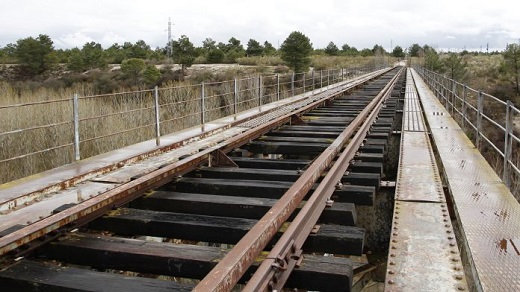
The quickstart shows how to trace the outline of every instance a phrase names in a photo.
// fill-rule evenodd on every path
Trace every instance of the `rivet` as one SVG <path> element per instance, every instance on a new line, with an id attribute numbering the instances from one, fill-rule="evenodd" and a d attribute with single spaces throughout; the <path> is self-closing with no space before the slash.
<path id="1" fill-rule="evenodd" d="M 389 280 L 388 283 L 389 284 L 393 284 L 396 283 L 392 280 Z"/>
<path id="2" fill-rule="evenodd" d="M 397 216 L 394 217 L 396 220 L 400 218 Z"/>
<path id="3" fill-rule="evenodd" d="M 457 246 L 455 245 L 457 244 L 453 243 L 448 244 L 452 247 Z"/>
<path id="4" fill-rule="evenodd" d="M 458 259 L 457 258 L 453 258 L 452 261 L 453 262 L 458 262 Z"/>
<path id="5" fill-rule="evenodd" d="M 399 214 L 399 211 L 395 211 L 395 214 Z"/>
<path id="6" fill-rule="evenodd" d="M 463 280 L 463 277 L 460 275 L 459 275 L 455 277 L 457 280 Z"/>
<path id="7" fill-rule="evenodd" d="M 451 230 L 448 230 L 445 232 L 450 233 L 451 233 Z"/>
<path id="8" fill-rule="evenodd" d="M 452 236 L 448 236 L 450 237 L 446 237 L 450 240 L 454 239 L 454 237 Z"/>
<path id="9" fill-rule="evenodd" d="M 453 250 L 452 249 L 451 254 L 457 254 L 457 251 Z"/>
<path id="10" fill-rule="evenodd" d="M 456 271 L 460 271 L 462 269 L 459 267 L 454 267 L 455 272 Z"/>
<path id="11" fill-rule="evenodd" d="M 448 228 L 451 226 L 449 224 L 445 224 L 445 227 Z"/>
<path id="12" fill-rule="evenodd" d="M 390 260 L 389 265 L 394 266 L 395 264 L 395 262 L 391 261 Z"/>
<path id="13" fill-rule="evenodd" d="M 394 254 L 390 254 L 390 257 L 396 257 L 396 255 Z"/>
<path id="14" fill-rule="evenodd" d="M 460 286 L 458 288 L 459 291 L 463 291 L 466 289 L 464 287 Z"/>
<path id="15" fill-rule="evenodd" d="M 394 236 L 398 236 L 398 233 L 393 232 L 395 233 L 391 234 Z"/>
<path id="16" fill-rule="evenodd" d="M 393 244 L 394 243 L 397 243 L 397 240 L 396 239 L 392 239 Z"/>
<path id="17" fill-rule="evenodd" d="M 393 270 L 389 270 L 388 273 L 393 275 L 395 272 Z"/>

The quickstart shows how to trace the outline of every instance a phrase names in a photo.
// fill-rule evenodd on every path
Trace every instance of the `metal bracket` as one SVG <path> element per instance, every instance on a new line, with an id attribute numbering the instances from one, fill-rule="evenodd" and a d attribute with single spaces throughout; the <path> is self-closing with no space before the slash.
<path id="1" fill-rule="evenodd" d="M 290 124 L 293 125 L 307 125 L 307 123 L 301 119 L 301 117 L 297 115 L 292 115 L 291 118 Z"/>
<path id="2" fill-rule="evenodd" d="M 208 163 L 210 167 L 217 167 L 222 166 L 233 167 L 237 167 L 238 169 L 238 165 L 223 152 L 219 149 L 216 149 L 210 156 L 210 158 Z"/>

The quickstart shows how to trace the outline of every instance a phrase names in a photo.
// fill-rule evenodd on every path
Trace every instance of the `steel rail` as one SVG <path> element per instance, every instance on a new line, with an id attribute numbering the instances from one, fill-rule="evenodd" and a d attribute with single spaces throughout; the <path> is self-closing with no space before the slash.
<path id="1" fill-rule="evenodd" d="M 91 221 L 112 209 L 123 205 L 139 197 L 149 190 L 163 185 L 180 175 L 184 174 L 196 168 L 207 161 L 219 151 L 226 153 L 266 133 L 270 130 L 290 121 L 291 117 L 295 114 L 303 113 L 319 106 L 328 100 L 334 98 L 347 91 L 390 70 L 388 69 L 358 80 L 329 96 L 313 102 L 293 112 L 286 114 L 260 126 L 246 131 L 228 140 L 206 149 L 196 154 L 149 173 L 128 183 L 122 185 L 69 208 L 61 212 L 57 213 L 0 238 L 0 257 L 20 247 L 52 233 L 66 229 L 71 229 Z M 237 120 L 233 125 L 240 124 Z"/>
<path id="2" fill-rule="evenodd" d="M 193 291 L 230 291 L 240 279 L 280 228 L 298 206 L 314 184 L 331 165 L 333 161 L 342 148 L 354 134 L 354 130 L 363 122 L 376 107 L 384 96 L 382 91 L 367 106 L 342 133 L 334 141 L 309 167 L 279 200 L 275 204 L 258 222 L 234 247 L 210 272 L 195 288 Z"/>
<path id="3" fill-rule="evenodd" d="M 397 75 L 390 81 L 375 99 L 377 103 L 366 120 L 358 119 L 354 120 L 344 131 L 350 133 L 357 132 L 350 141 L 334 164 L 303 207 L 273 248 L 269 254 L 248 282 L 243 291 L 257 291 L 276 290 L 281 291 L 295 266 L 301 257 L 301 248 L 317 222 L 321 214 L 325 208 L 333 203 L 330 198 L 350 164 L 350 161 L 355 157 L 356 153 L 366 137 L 370 128 L 378 116 L 383 105 L 390 95 L 403 69 L 401 69 Z"/>

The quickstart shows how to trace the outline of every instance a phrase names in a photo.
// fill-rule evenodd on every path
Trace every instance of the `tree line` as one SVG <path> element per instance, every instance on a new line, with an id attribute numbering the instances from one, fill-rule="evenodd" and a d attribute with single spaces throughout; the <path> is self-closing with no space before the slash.
<path id="1" fill-rule="evenodd" d="M 18 64 L 20 74 L 29 78 L 34 78 L 54 68 L 59 64 L 65 64 L 66 68 L 72 72 L 83 72 L 97 68 L 106 68 L 108 64 L 121 64 L 121 70 L 129 79 L 137 81 L 141 77 L 148 85 L 157 82 L 161 75 L 155 64 L 164 63 L 169 60 L 181 65 L 181 74 L 185 75 L 186 69 L 196 62 L 213 64 L 224 63 L 236 63 L 238 58 L 264 56 L 279 56 L 294 72 L 302 72 L 308 69 L 310 64 L 310 58 L 311 54 L 335 56 L 378 56 L 389 55 L 397 58 L 412 57 L 418 57 L 424 60 L 424 66 L 431 70 L 445 74 L 452 79 L 461 80 L 466 74 L 466 62 L 463 55 L 470 53 L 466 51 L 459 53 L 446 53 L 444 57 L 432 47 L 425 45 L 414 44 L 404 50 L 401 46 L 395 46 L 391 52 L 386 52 L 382 46 L 377 44 L 371 49 L 366 48 L 361 50 L 344 43 L 340 48 L 332 41 L 323 49 L 314 49 L 310 39 L 301 32 L 293 31 L 284 41 L 278 50 L 268 41 L 260 42 L 250 38 L 245 46 L 236 37 L 231 37 L 227 43 L 217 42 L 211 38 L 206 38 L 200 47 L 195 46 L 185 34 L 163 47 L 153 49 L 142 39 L 134 43 L 128 42 L 121 44 L 116 43 L 107 48 L 103 48 L 101 44 L 94 42 L 87 42 L 81 48 L 63 49 L 55 49 L 52 39 L 47 35 L 41 34 L 37 37 L 29 37 L 20 39 L 15 43 L 0 47 L 0 63 L 14 63 Z M 518 44 L 510 44 L 503 54 L 505 62 L 503 70 L 512 75 L 515 82 L 516 91 L 520 94 L 520 49 Z"/>
<path id="2" fill-rule="evenodd" d="M 303 33 L 293 32 L 282 45 L 279 50 L 266 40 L 262 43 L 251 38 L 245 46 L 235 37 L 230 38 L 227 43 L 217 42 L 211 38 L 206 38 L 200 47 L 196 47 L 187 36 L 183 35 L 164 47 L 152 49 L 145 41 L 141 40 L 134 43 L 128 42 L 121 44 L 116 43 L 107 48 L 103 48 L 101 44 L 94 42 L 87 42 L 81 48 L 63 49 L 55 49 L 53 41 L 48 35 L 42 34 L 36 37 L 29 37 L 20 39 L 15 43 L 0 47 L 0 63 L 15 63 L 21 65 L 26 76 L 35 76 L 51 69 L 57 64 L 66 64 L 68 70 L 75 72 L 82 72 L 96 68 L 103 68 L 110 64 L 120 64 L 129 59 L 140 59 L 145 60 L 149 63 L 159 63 L 169 59 L 176 63 L 181 64 L 184 70 L 192 64 L 197 58 L 200 63 L 216 64 L 221 63 L 235 63 L 238 58 L 260 56 L 283 56 L 287 59 L 295 59 L 289 55 L 292 53 L 308 55 L 312 53 L 334 56 L 342 55 L 349 56 L 372 56 L 379 53 L 386 53 L 382 46 L 376 45 L 371 49 L 358 50 L 346 44 L 339 48 L 331 41 L 325 49 L 314 49 L 311 42 Z M 404 57 L 403 51 L 398 45 L 391 54 L 397 57 Z M 289 42 L 294 42 L 302 47 L 292 47 Z M 296 68 L 293 64 L 289 64 L 292 69 L 300 70 L 305 68 Z"/>

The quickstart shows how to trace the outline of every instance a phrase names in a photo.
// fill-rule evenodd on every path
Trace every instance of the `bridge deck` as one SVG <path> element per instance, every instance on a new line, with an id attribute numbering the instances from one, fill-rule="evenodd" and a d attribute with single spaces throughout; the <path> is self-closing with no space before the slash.
<path id="1" fill-rule="evenodd" d="M 461 240 L 465 250 L 462 257 L 466 256 L 470 267 L 473 279 L 467 280 L 475 283 L 475 289 L 479 291 L 520 291 L 520 274 L 517 270 L 520 266 L 520 205 L 476 148 L 419 76 L 417 72 L 412 70 L 417 89 L 426 118 L 444 170 L 445 179 L 451 195 L 456 219 L 462 235 Z"/>
<path id="2" fill-rule="evenodd" d="M 420 104 L 411 73 L 407 71 L 407 83 L 404 103 L 400 158 L 398 176 L 396 184 L 396 193 L 385 290 L 390 291 L 451 291 L 459 289 L 467 289 L 465 279 L 454 233 L 451 223 L 439 173 L 424 121 Z"/>

